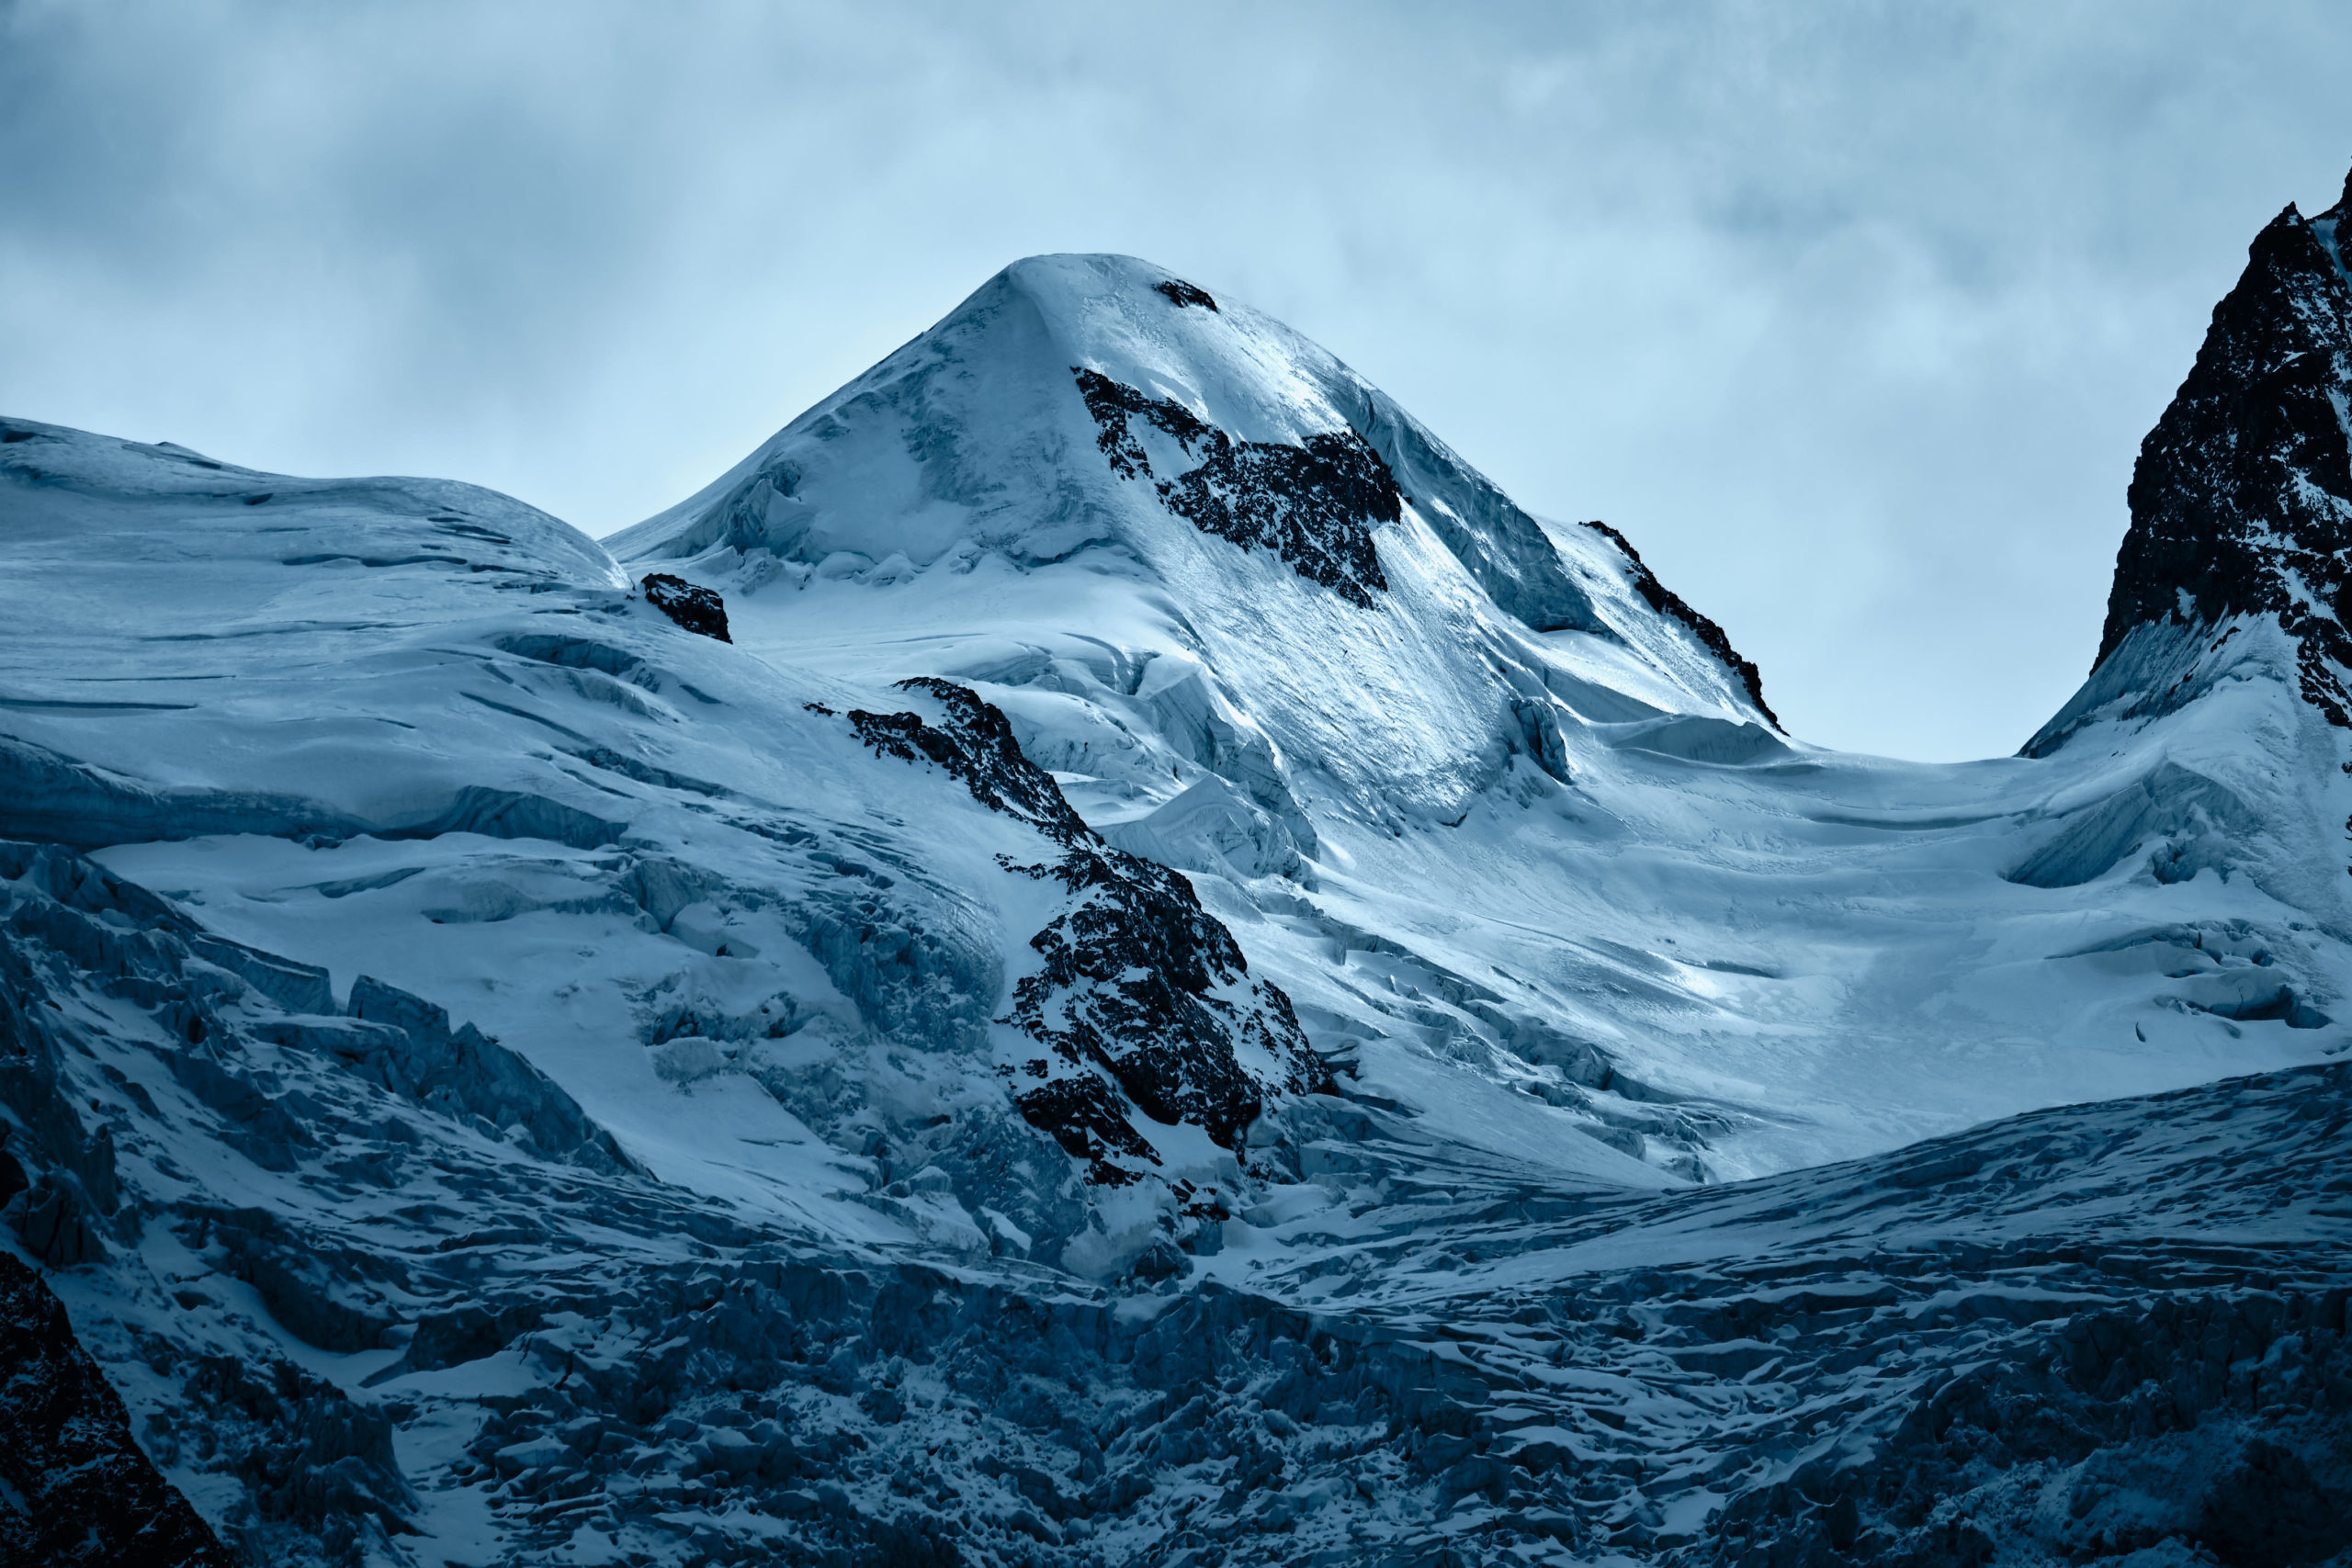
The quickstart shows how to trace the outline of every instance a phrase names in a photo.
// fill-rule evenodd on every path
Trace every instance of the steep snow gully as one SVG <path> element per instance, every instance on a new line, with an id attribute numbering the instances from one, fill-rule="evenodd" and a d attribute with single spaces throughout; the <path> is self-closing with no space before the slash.
<path id="1" fill-rule="evenodd" d="M 2271 223 L 2141 458 L 2098 665 L 2018 757 L 1939 767 L 1825 752 L 1786 734 L 1725 631 L 1666 588 L 1615 527 L 1532 517 L 1340 361 L 1241 303 L 1127 257 L 1022 261 L 690 500 L 601 545 L 510 498 L 442 480 L 295 479 L 16 418 L 0 432 L 0 1562 L 51 1564 L 1334 1563 L 2352 1564 L 2352 920 L 2351 297 L 2337 209 Z"/>

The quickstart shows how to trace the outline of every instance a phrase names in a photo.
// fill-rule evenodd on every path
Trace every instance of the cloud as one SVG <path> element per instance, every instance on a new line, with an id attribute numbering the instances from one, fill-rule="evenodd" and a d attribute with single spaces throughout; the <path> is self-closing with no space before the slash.
<path id="1" fill-rule="evenodd" d="M 1809 739 L 1927 758 L 2008 751 L 2072 689 L 2094 649 L 2131 462 L 2259 225 L 2286 201 L 2332 202 L 2352 147 L 2335 73 L 2347 26 L 2324 6 L 1646 6 L 1170 7 L 542 4 L 16 4 L 0 16 L 0 408 L 295 471 L 425 471 L 491 483 L 602 534 L 683 496 L 1019 254 L 1075 248 L 1140 253 L 1284 317 L 1359 367 L 1537 511 L 1610 519 L 1762 665 L 1774 704 Z"/>

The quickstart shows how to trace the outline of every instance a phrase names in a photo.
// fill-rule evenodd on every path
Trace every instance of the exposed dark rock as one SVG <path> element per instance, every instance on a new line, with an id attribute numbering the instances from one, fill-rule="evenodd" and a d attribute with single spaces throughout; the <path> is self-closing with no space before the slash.
<path id="1" fill-rule="evenodd" d="M 136 1444 L 122 1401 L 76 1339 L 63 1306 L 31 1269 L 0 1251 L 0 1562 L 45 1568 L 228 1568 L 231 1559 L 216 1536 Z"/>
<path id="2" fill-rule="evenodd" d="M 1217 303 L 1206 291 L 1182 280 L 1171 278 L 1154 285 L 1154 288 L 1180 308 L 1195 306 L 1204 307 L 1214 312 L 1218 310 Z"/>
<path id="3" fill-rule="evenodd" d="M 1721 626 L 1665 587 L 1641 558 L 1636 549 L 1622 533 L 1600 520 L 1589 520 L 1583 524 L 1610 538 L 1626 558 L 1633 570 L 1633 586 L 1652 610 L 1680 622 L 1690 630 L 1728 671 L 1737 678 L 1758 713 L 1779 728 L 1779 721 L 1764 699 L 1758 668 L 1738 653 Z"/>
<path id="4" fill-rule="evenodd" d="M 1080 392 L 1099 428 L 1098 443 L 1114 470 L 1125 479 L 1152 478 L 1150 462 L 1129 423 L 1130 416 L 1139 416 L 1178 441 L 1189 457 L 1196 445 L 1214 449 L 1221 434 L 1173 400 L 1154 399 L 1091 369 L 1072 367 Z"/>
<path id="5" fill-rule="evenodd" d="M 1057 863 L 1019 869 L 1059 882 L 1069 897 L 1066 911 L 1030 941 L 1044 966 L 1015 984 L 1008 1020 L 1051 1052 L 1024 1067 L 1014 1090 L 1025 1116 L 1089 1166 L 1093 1180 L 1119 1184 L 1134 1178 L 1127 1161 L 1158 1162 L 1125 1118 L 1128 1104 L 1160 1122 L 1195 1124 L 1229 1148 L 1263 1109 L 1265 1092 L 1307 1092 L 1325 1078 L 1281 989 L 1249 976 L 1247 961 L 1225 927 L 1204 912 L 1182 875 L 1109 846 L 1071 810 L 1053 779 L 1024 758 L 1001 712 L 953 682 L 921 677 L 900 686 L 933 697 L 943 711 L 936 722 L 913 713 L 847 715 L 860 737 L 882 754 L 932 761 L 960 780 L 983 805 L 1026 822 L 1064 852 Z M 1236 1050 L 1255 1047 L 1279 1065 L 1280 1079 L 1264 1086 L 1241 1066 Z"/>
<path id="6" fill-rule="evenodd" d="M 1298 572 L 1364 609 L 1374 606 L 1374 592 L 1388 586 L 1374 544 L 1374 528 L 1402 518 L 1402 497 L 1387 465 L 1363 435 L 1351 429 L 1312 434 L 1299 446 L 1238 441 L 1170 400 L 1155 399 L 1084 367 L 1071 368 L 1099 431 L 1098 444 L 1114 470 L 1125 479 L 1157 479 L 1133 422 L 1137 418 L 1173 439 L 1185 456 L 1203 459 L 1185 472 L 1155 483 L 1167 508 L 1201 529 L 1247 548 L 1271 549 Z"/>
<path id="7" fill-rule="evenodd" d="M 725 642 L 731 642 L 723 601 L 719 593 L 669 574 L 650 573 L 639 582 L 648 601 L 684 628 Z"/>
<path id="8" fill-rule="evenodd" d="M 1052 1137 L 1069 1156 L 1088 1162 L 1089 1179 L 1105 1186 L 1123 1186 L 1136 1180 L 1136 1167 L 1158 1164 L 1157 1155 L 1130 1122 L 1133 1105 L 1116 1085 L 1092 1074 L 1074 1074 L 1020 1090 L 1016 1100 L 1026 1120 Z"/>
<path id="9" fill-rule="evenodd" d="M 880 753 L 910 761 L 929 760 L 963 784 L 976 800 L 991 810 L 1021 819 L 1065 849 L 1090 840 L 1101 841 L 1069 806 L 1053 779 L 1023 755 L 1003 713 L 963 686 L 928 676 L 899 682 L 899 689 L 923 693 L 940 702 L 946 710 L 944 721 L 936 725 L 911 712 L 881 715 L 853 708 L 847 717 L 862 740 Z"/>
<path id="10" fill-rule="evenodd" d="M 2108 661 L 2135 629 L 2150 624 L 2216 624 L 2237 614 L 2273 614 L 2298 646 L 2301 694 L 2337 726 L 2352 726 L 2352 695 L 2346 683 L 2352 655 L 2345 594 L 2352 577 L 2352 460 L 2342 408 L 2352 381 L 2352 287 L 2343 264 L 2337 226 L 2352 204 L 2343 200 L 2315 220 L 2305 220 L 2291 204 L 2256 236 L 2240 280 L 2219 304 L 2191 371 L 2143 445 L 2129 490 L 2131 525 L 2120 550 L 2095 671 Z"/>

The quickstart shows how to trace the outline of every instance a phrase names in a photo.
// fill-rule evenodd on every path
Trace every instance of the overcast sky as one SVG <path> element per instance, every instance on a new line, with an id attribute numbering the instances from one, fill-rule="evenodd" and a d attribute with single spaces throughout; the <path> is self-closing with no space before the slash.
<path id="1" fill-rule="evenodd" d="M 1087 5 L 109 4 L 0 0 L 0 412 L 187 446 L 289 473 L 420 472 L 492 485 L 603 535 L 676 501 L 1023 254 L 1131 252 L 1286 319 L 1384 387 L 1532 511 L 1619 525 L 1673 588 L 1723 623 L 1794 732 L 1822 743 L 1933 760 L 2008 753 L 2072 691 L 2095 649 L 2136 445 L 2178 383 L 2255 231 L 2284 205 L 2331 206 L 2352 160 L 2352 11 L 2332 5 Z"/>

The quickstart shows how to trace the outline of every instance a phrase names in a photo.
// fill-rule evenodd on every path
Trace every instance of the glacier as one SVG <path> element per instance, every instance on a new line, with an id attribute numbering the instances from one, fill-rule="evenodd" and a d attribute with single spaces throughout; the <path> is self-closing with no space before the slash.
<path id="1" fill-rule="evenodd" d="M 2141 462 L 2098 667 L 2017 757 L 1939 766 L 1826 751 L 1781 727 L 1758 671 L 1611 525 L 1532 516 L 1339 359 L 1239 301 L 1125 256 L 1029 258 L 677 506 L 601 543 L 513 499 L 448 480 L 297 479 L 22 418 L 0 422 L 0 1537 L 9 1561 L 302 1563 L 1071 1562 L 2262 1563 L 2352 1561 L 2352 1182 L 2335 1159 L 2352 1112 L 2352 742 L 2340 603 L 2352 541 L 2352 290 L 2335 245 L 2339 208 L 2270 224 Z"/>

